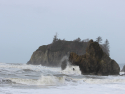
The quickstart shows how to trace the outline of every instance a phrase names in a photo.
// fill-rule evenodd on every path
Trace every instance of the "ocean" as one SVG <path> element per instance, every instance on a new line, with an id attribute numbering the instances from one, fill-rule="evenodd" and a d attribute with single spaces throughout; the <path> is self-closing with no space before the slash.
<path id="1" fill-rule="evenodd" d="M 0 94 L 95 94 L 125 94 L 125 76 L 116 75 L 114 76 L 111 75 L 107 76 L 86 75 L 81 75 L 81 73 L 78 66 L 72 66 L 68 65 L 66 69 L 62 71 L 60 67 L 47 67 L 39 65 L 38 65 L 17 64 L 1 63 L 0 64 Z M 122 72 L 119 73 L 122 74 Z M 72 69 L 74 68 L 75 70 Z"/>

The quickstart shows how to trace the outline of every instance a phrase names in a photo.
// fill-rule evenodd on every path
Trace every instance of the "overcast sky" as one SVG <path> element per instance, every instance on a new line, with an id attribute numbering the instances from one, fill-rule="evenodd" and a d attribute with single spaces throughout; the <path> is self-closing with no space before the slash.
<path id="1" fill-rule="evenodd" d="M 102 36 L 103 42 L 107 39 L 109 40 L 110 46 L 110 57 L 115 60 L 120 64 L 121 63 L 125 63 L 125 0 L 0 0 L 0 62 L 11 63 L 27 63 L 27 62 L 30 58 L 32 54 L 38 47 L 42 45 L 46 45 L 51 43 L 56 32 L 57 32 L 60 39 L 73 40 L 79 37 L 82 39 L 86 39 L 87 38 L 95 40 L 98 36 Z"/>

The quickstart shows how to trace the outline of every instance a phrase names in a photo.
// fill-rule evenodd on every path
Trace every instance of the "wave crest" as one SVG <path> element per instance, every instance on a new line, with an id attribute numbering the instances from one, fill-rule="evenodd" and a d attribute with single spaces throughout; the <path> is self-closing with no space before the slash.
<path id="1" fill-rule="evenodd" d="M 52 76 L 43 76 L 43 75 L 39 78 L 41 79 L 35 80 L 37 79 L 28 79 L 14 78 L 10 78 L 11 81 L 16 83 L 19 84 L 32 85 L 58 85 L 66 83 L 65 82 L 65 76 L 60 77 Z"/>

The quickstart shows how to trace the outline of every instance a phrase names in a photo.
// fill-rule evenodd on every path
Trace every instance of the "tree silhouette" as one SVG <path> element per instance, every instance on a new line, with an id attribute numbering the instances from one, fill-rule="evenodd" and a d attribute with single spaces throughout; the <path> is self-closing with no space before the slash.
<path id="1" fill-rule="evenodd" d="M 53 42 L 54 44 L 57 40 L 58 42 L 57 34 L 57 32 L 55 36 L 54 34 Z"/>
<path id="2" fill-rule="evenodd" d="M 81 41 L 83 42 L 89 42 L 90 39 L 88 38 L 83 40 Z"/>
<path id="3" fill-rule="evenodd" d="M 106 40 L 103 45 L 103 46 L 107 51 L 109 55 L 110 50 L 109 49 L 109 42 L 106 38 Z"/>
<path id="4" fill-rule="evenodd" d="M 96 42 L 101 43 L 102 43 L 102 38 L 99 36 L 100 37 L 96 38 Z"/>
<path id="5" fill-rule="evenodd" d="M 81 41 L 81 39 L 79 37 L 76 39 L 72 41 L 82 42 Z"/>

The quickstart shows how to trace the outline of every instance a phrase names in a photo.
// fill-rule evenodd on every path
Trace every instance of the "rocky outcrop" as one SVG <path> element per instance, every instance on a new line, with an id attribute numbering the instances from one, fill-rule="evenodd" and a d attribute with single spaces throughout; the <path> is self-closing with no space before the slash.
<path id="1" fill-rule="evenodd" d="M 40 46 L 32 55 L 30 59 L 27 63 L 28 64 L 38 65 L 49 66 L 59 66 L 61 65 L 62 67 L 67 64 L 63 64 L 64 62 L 63 63 L 62 58 L 64 58 L 64 56 L 69 56 L 69 53 L 72 52 L 73 52 L 79 55 L 82 55 L 86 53 L 86 49 L 88 44 L 88 42 L 71 41 L 69 41 L 57 40 L 59 41 L 55 41 L 54 43 L 47 45 Z M 103 50 L 103 51 L 107 52 L 106 51 L 102 45 L 101 47 Z"/>
<path id="2" fill-rule="evenodd" d="M 124 65 L 121 71 L 121 72 L 125 72 L 125 65 Z"/>
<path id="3" fill-rule="evenodd" d="M 120 71 L 120 68 L 118 64 L 113 60 L 104 52 L 103 51 L 102 49 L 97 42 L 93 42 L 93 40 L 90 40 L 87 47 L 86 52 L 84 55 L 78 55 L 75 53 L 70 53 L 69 60 L 70 61 L 72 65 L 77 65 L 79 66 L 81 71 L 83 75 L 118 75 Z"/>
<path id="4" fill-rule="evenodd" d="M 88 43 L 86 42 L 69 41 L 63 41 L 59 40 L 51 44 L 47 45 L 40 46 L 32 55 L 30 60 L 29 60 L 27 64 L 40 65 L 40 64 L 46 66 L 59 66 L 62 64 L 60 63 L 65 63 L 64 59 L 63 61 L 62 59 L 66 56 L 68 56 L 70 52 L 74 52 L 78 54 L 79 55 L 85 54 L 85 51 Z M 63 64 L 62 65 L 63 67 Z"/>

